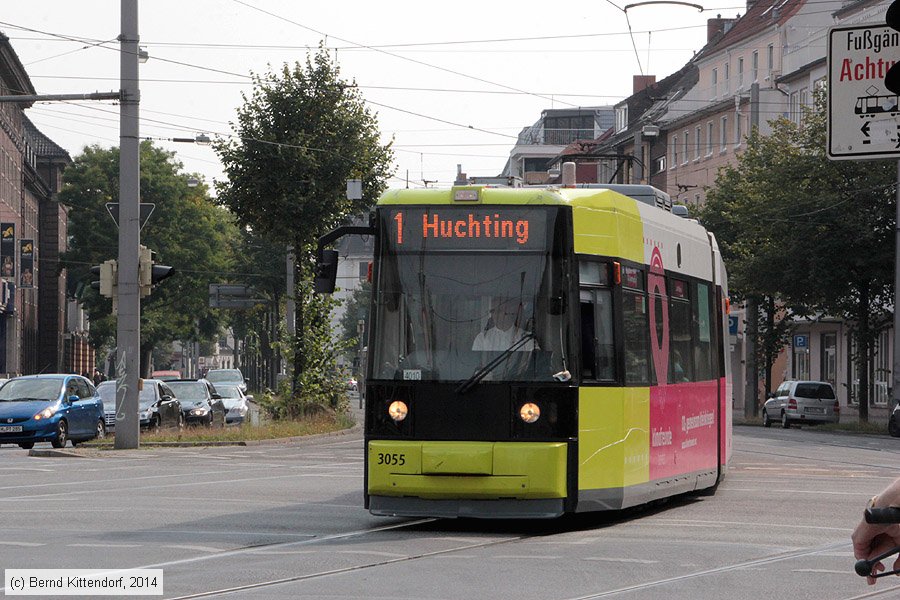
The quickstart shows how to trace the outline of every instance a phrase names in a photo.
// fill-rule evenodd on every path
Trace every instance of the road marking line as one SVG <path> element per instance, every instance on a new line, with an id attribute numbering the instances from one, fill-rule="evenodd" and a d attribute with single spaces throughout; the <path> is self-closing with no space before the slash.
<path id="1" fill-rule="evenodd" d="M 0 545 L 4 545 L 24 547 L 39 547 L 47 544 L 42 543 L 18 542 L 0 541 Z"/>
<path id="2" fill-rule="evenodd" d="M 142 547 L 142 544 L 99 544 L 79 543 L 77 544 L 68 544 L 67 547 L 74 547 L 97 548 L 137 548 Z"/>
<path id="3" fill-rule="evenodd" d="M 661 561 L 653 560 L 626 558 L 598 557 L 584 557 L 583 560 L 592 561 L 612 562 L 617 563 L 642 564 L 655 564 Z"/>
<path id="4" fill-rule="evenodd" d="M 203 552 L 218 553 L 222 552 L 228 549 L 205 546 L 195 545 L 190 545 L 169 544 L 161 546 L 167 548 L 172 548 L 188 550 L 194 550 Z"/>

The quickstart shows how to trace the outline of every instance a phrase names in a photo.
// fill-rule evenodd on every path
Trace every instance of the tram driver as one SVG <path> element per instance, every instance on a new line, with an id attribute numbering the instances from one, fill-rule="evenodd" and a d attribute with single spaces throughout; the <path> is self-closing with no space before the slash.
<path id="1" fill-rule="evenodd" d="M 505 351 L 528 335 L 528 332 L 521 328 L 524 310 L 522 303 L 517 298 L 493 297 L 491 301 L 490 317 L 484 329 L 478 333 L 473 342 L 472 351 Z M 516 349 L 520 351 L 531 351 L 538 349 L 535 339 L 531 338 Z"/>

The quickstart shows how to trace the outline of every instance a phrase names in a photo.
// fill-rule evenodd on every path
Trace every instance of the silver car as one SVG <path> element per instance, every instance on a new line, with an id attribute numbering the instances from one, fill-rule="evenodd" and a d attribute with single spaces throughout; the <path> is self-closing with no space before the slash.
<path id="1" fill-rule="evenodd" d="M 840 404 L 830 383 L 819 381 L 784 381 L 764 404 L 762 417 L 764 426 L 769 427 L 773 422 L 780 421 L 783 428 L 788 428 L 793 424 L 838 423 L 840 416 Z"/>

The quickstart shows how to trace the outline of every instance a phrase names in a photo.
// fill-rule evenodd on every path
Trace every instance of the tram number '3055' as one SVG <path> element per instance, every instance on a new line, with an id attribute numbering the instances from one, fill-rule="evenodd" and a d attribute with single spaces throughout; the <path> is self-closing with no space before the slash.
<path id="1" fill-rule="evenodd" d="M 405 465 L 406 460 L 404 454 L 386 453 L 377 453 L 377 464 L 381 465 L 400 466 Z"/>

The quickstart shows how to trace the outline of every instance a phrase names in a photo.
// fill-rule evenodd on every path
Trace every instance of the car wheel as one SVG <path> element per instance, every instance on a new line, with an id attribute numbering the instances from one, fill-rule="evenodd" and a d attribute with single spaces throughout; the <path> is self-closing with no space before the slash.
<path id="1" fill-rule="evenodd" d="M 893 419 L 889 420 L 888 429 L 889 434 L 893 437 L 900 437 L 900 426 Z"/>
<path id="2" fill-rule="evenodd" d="M 150 430 L 155 433 L 159 432 L 161 426 L 160 419 L 158 414 L 151 419 L 150 424 Z"/>
<path id="3" fill-rule="evenodd" d="M 184 429 L 185 425 L 185 421 L 183 413 L 179 412 L 178 419 L 178 424 L 177 426 L 179 430 Z"/>
<path id="4" fill-rule="evenodd" d="M 762 416 L 763 418 L 763 426 L 767 428 L 771 426 L 772 422 L 765 408 L 764 407 Z"/>
<path id="5" fill-rule="evenodd" d="M 56 436 L 51 442 L 52 447 L 57 448 L 64 448 L 68 439 L 68 428 L 66 420 L 61 420 L 58 422 Z"/>
<path id="6" fill-rule="evenodd" d="M 790 428 L 791 424 L 786 412 L 782 412 L 781 418 L 781 422 L 782 428 L 786 429 Z"/>
<path id="7" fill-rule="evenodd" d="M 106 428 L 105 423 L 101 418 L 97 423 L 95 439 L 102 439 L 106 437 Z"/>
<path id="8" fill-rule="evenodd" d="M 20 443 L 18 444 L 20 448 L 25 449 L 32 449 L 34 446 L 34 442 L 23 442 L 25 443 Z"/>

